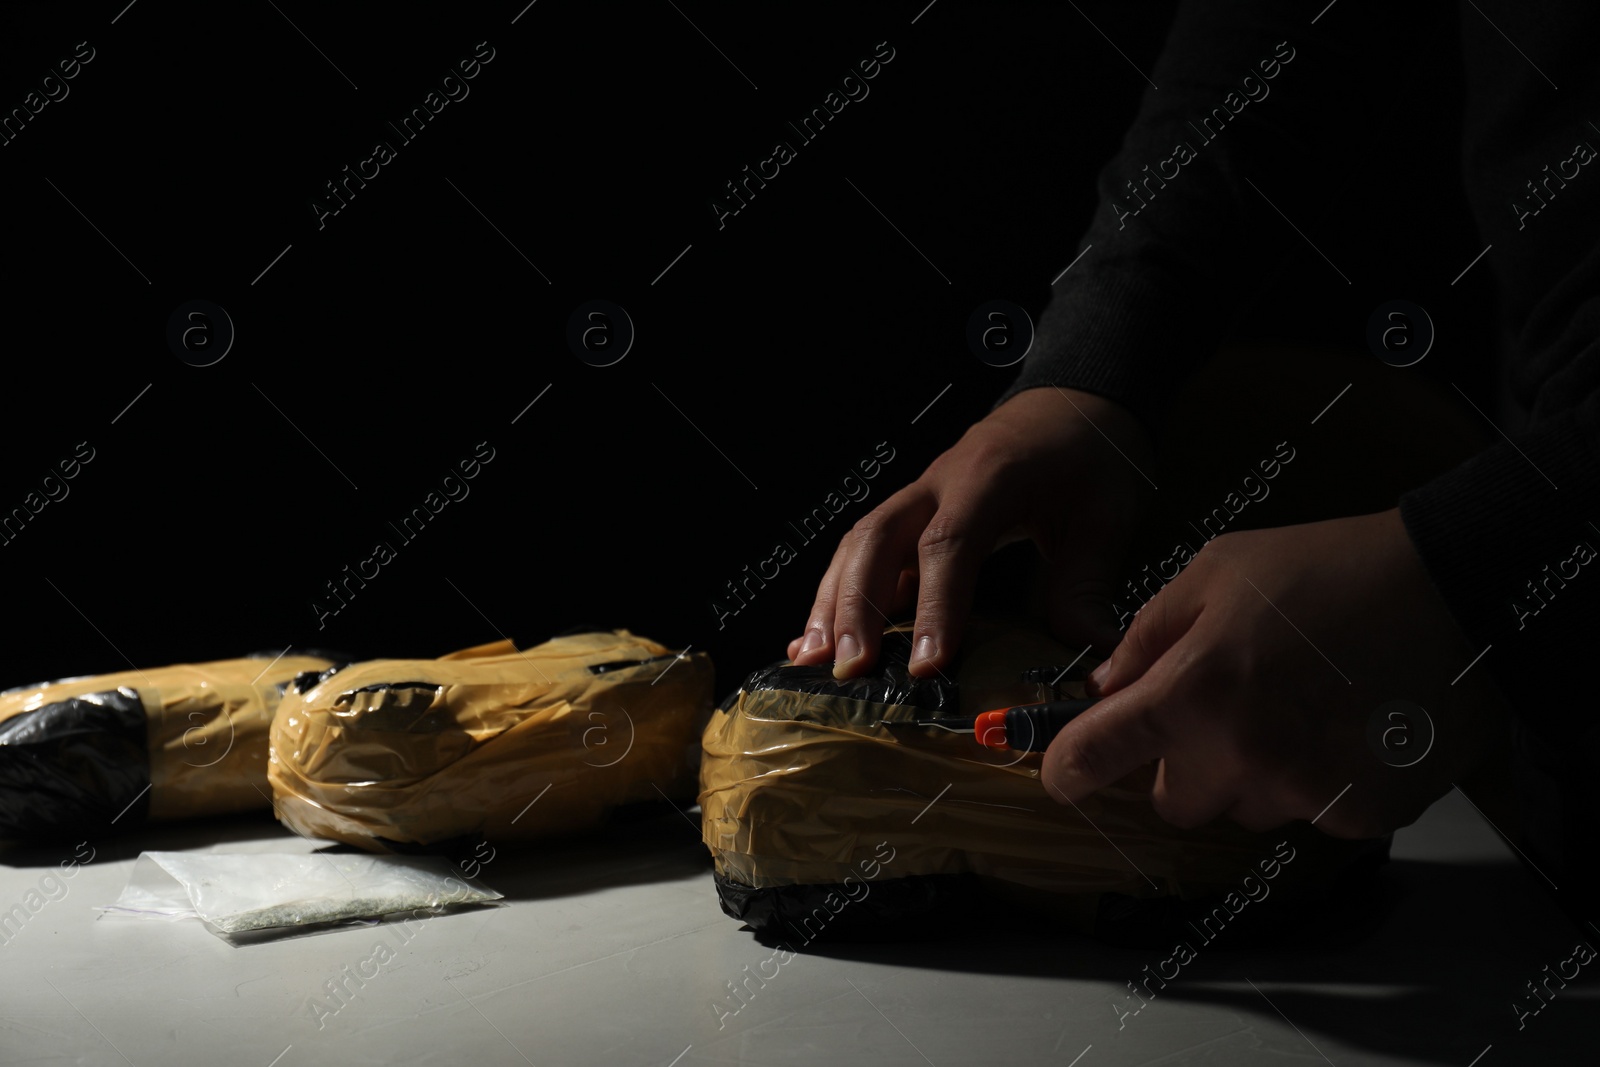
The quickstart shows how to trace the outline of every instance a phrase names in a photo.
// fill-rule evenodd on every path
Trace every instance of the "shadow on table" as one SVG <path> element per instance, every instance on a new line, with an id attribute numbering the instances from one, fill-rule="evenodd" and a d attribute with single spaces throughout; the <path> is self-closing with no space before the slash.
<path id="1" fill-rule="evenodd" d="M 133 826 L 119 833 L 109 834 L 87 830 L 63 839 L 50 841 L 18 840 L 0 842 L 0 866 L 13 868 L 52 867 L 71 860 L 80 853 L 80 842 L 93 849 L 93 862 L 133 858 L 145 851 L 179 851 L 219 844 L 229 844 L 278 838 L 288 841 L 301 840 L 278 824 L 270 812 L 237 813 L 173 822 L 157 822 Z"/>
<path id="2" fill-rule="evenodd" d="M 495 842 L 459 841 L 433 850 L 471 877 L 479 877 L 511 901 L 578 895 L 614 886 L 682 880 L 705 876 L 712 863 L 699 835 L 699 811 L 686 812 L 664 801 L 619 809 L 605 825 L 566 837 L 532 841 Z M 114 837 L 87 838 L 92 854 L 78 847 L 78 841 L 17 841 L 0 843 L 0 868 L 49 868 L 91 855 L 94 863 L 135 858 L 144 851 L 181 851 L 250 844 L 248 851 L 274 851 L 259 843 L 281 839 L 284 851 L 360 852 L 346 845 L 327 845 L 322 848 L 282 827 L 268 811 L 167 823 L 152 823 L 134 827 Z M 716 899 L 708 884 L 707 899 Z"/>
<path id="3" fill-rule="evenodd" d="M 1019 922 L 990 923 L 1015 932 L 989 935 L 978 924 L 945 940 L 915 943 L 812 945 L 804 953 L 889 966 L 1017 976 L 1086 979 L 1106 982 L 1108 1038 L 1116 1033 L 1119 1011 L 1159 1012 L 1164 1004 L 1210 1005 L 1247 1015 L 1283 1016 L 1314 1043 L 1319 1034 L 1419 1063 L 1466 1064 L 1493 1043 L 1493 1063 L 1593 1063 L 1600 1039 L 1594 1028 L 1594 995 L 1580 997 L 1584 972 L 1547 1002 L 1535 1001 L 1525 982 L 1542 980 L 1585 939 L 1518 864 L 1393 861 L 1381 872 L 1376 900 L 1325 918 L 1270 947 L 1229 948 L 1226 930 L 1209 943 L 1193 936 L 1194 959 L 1163 984 L 1157 968 L 1172 974 L 1171 951 L 1110 947 L 1080 936 L 1042 938 Z M 1519 1028 L 1513 1002 L 1529 1013 Z M 1581 1058 L 1566 1058 L 1568 1050 L 1586 1050 Z M 1583 970 L 1600 969 L 1600 959 Z"/>
<path id="4" fill-rule="evenodd" d="M 456 862 L 471 875 L 474 861 L 481 866 L 481 876 L 509 901 L 532 900 L 581 895 L 605 888 L 638 884 L 673 882 L 704 877 L 711 868 L 711 857 L 700 836 L 699 811 L 687 812 L 663 802 L 616 811 L 608 823 L 580 834 L 538 841 L 502 843 L 490 842 L 453 852 Z M 709 900 L 716 899 L 708 880 L 706 892 Z"/>

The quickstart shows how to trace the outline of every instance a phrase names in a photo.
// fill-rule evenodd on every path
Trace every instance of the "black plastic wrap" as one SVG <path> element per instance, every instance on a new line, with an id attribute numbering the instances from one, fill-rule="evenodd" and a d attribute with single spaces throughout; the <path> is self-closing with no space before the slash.
<path id="1" fill-rule="evenodd" d="M 971 873 L 920 875 L 876 880 L 864 895 L 851 899 L 851 886 L 807 884 L 752 888 L 718 872 L 714 879 L 722 912 L 746 924 L 759 942 L 771 945 L 783 943 L 797 950 L 811 943 L 858 943 L 929 940 L 958 936 L 984 936 L 995 931 L 977 917 L 1003 915 L 1004 933 L 1069 933 L 1072 927 L 1052 915 L 1050 901 L 1038 897 L 1024 902 L 998 893 Z M 1390 839 L 1373 839 L 1334 879 L 1322 884 L 1298 886 L 1251 905 L 1228 922 L 1224 936 L 1215 937 L 1217 945 L 1244 949 L 1278 942 L 1314 924 L 1328 928 L 1361 920 L 1377 899 L 1375 876 L 1389 856 Z M 1092 936 L 1105 944 L 1163 950 L 1182 940 L 1196 945 L 1204 925 L 1220 905 L 1220 897 L 1135 897 L 1110 892 L 1101 897 L 1092 921 Z"/>
<path id="2" fill-rule="evenodd" d="M 933 940 L 964 930 L 970 908 L 985 897 L 979 878 L 968 873 L 942 874 L 886 879 L 871 883 L 868 893 L 853 899 L 848 886 L 807 884 L 752 888 L 719 873 L 713 875 L 722 912 L 746 924 L 759 942 L 770 945 L 784 943 L 796 950 L 810 943 L 838 943 Z"/>
<path id="3" fill-rule="evenodd" d="M 144 821 L 148 807 L 150 782 L 145 710 L 138 693 L 126 687 L 66 698 L 0 722 L 0 838 L 64 837 L 91 830 L 104 831 L 115 821 L 134 825 Z"/>
<path id="4" fill-rule="evenodd" d="M 836 696 L 868 703 L 905 706 L 929 712 L 956 714 L 960 708 L 959 689 L 956 683 L 943 677 L 917 678 L 910 675 L 908 665 L 912 646 L 910 633 L 896 630 L 884 633 L 878 662 L 868 675 L 842 680 L 834 679 L 831 664 L 797 666 L 781 661 L 753 672 L 742 686 L 743 691 L 781 690 L 812 695 Z"/>

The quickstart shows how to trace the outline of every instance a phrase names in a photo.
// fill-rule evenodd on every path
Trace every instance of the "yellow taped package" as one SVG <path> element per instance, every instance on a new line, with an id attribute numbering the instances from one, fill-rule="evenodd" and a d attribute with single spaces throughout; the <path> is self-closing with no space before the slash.
<path id="1" fill-rule="evenodd" d="M 165 820 L 266 808 L 271 803 L 266 774 L 269 725 L 283 691 L 296 675 L 325 671 L 333 661 L 316 655 L 263 656 L 78 677 L 0 693 L 0 837 L 35 837 L 124 830 L 148 820 Z"/>
<path id="2" fill-rule="evenodd" d="M 619 804 L 692 796 L 700 732 L 712 708 L 713 669 L 705 653 L 676 653 L 659 643 L 622 630 L 565 635 L 520 652 L 508 640 L 482 645 L 435 660 L 378 660 L 350 665 L 302 693 L 291 688 L 273 726 L 269 772 L 279 821 L 302 835 L 344 842 L 374 851 L 399 851 L 476 835 L 495 840 L 528 839 L 593 827 Z"/>
<path id="3" fill-rule="evenodd" d="M 867 677 L 836 683 L 829 668 L 778 664 L 757 672 L 715 712 L 704 734 L 699 800 L 723 909 L 761 933 L 787 937 L 825 915 L 835 934 L 874 936 L 902 917 L 931 919 L 944 898 L 976 879 L 985 895 L 1041 904 L 1069 925 L 1087 933 L 1150 923 L 1139 902 L 1160 898 L 1194 901 L 1328 883 L 1350 864 L 1387 851 L 1387 843 L 1339 841 L 1299 822 L 1261 835 L 1225 820 L 1183 831 L 1160 819 L 1149 802 L 1150 767 L 1069 807 L 1050 798 L 1040 782 L 1041 753 L 991 749 L 977 743 L 971 733 L 887 723 L 1085 696 L 1082 680 L 1094 665 L 1036 629 L 975 621 L 950 676 L 914 680 L 905 669 L 911 647 L 908 627 L 889 629 L 879 663 Z M 1168 909 L 1157 925 L 1167 926 L 1178 912 Z"/>

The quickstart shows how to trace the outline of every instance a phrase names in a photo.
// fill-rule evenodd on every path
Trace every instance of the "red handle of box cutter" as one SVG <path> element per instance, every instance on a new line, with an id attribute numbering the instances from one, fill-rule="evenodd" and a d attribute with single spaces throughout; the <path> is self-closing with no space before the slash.
<path id="1" fill-rule="evenodd" d="M 995 749 L 1015 749 L 1027 751 L 1044 751 L 1059 732 L 1070 722 L 1096 702 L 1091 699 L 1074 699 L 1011 707 L 984 712 L 975 717 L 974 734 L 979 743 Z"/>

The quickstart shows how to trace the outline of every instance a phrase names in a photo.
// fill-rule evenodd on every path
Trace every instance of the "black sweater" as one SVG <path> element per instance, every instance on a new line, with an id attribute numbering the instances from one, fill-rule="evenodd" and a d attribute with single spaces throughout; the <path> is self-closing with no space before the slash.
<path id="1" fill-rule="evenodd" d="M 1118 400 L 1153 426 L 1189 371 L 1212 354 L 1253 282 L 1298 237 L 1291 225 L 1315 225 L 1317 203 L 1336 203 L 1367 124 L 1381 117 L 1384 92 L 1417 49 L 1444 34 L 1460 40 L 1462 180 L 1486 254 L 1471 269 L 1494 271 L 1505 338 L 1505 397 L 1473 399 L 1502 432 L 1496 444 L 1398 502 L 1406 528 L 1434 582 L 1475 648 L 1489 650 L 1473 669 L 1488 669 L 1533 730 L 1556 741 L 1596 724 L 1590 657 L 1600 651 L 1600 383 L 1600 7 L 1594 0 L 1468 0 L 1459 4 L 1352 0 L 1195 0 L 1181 9 L 1122 148 L 1100 174 L 1098 212 L 1079 245 L 1060 260 L 1089 249 L 1056 283 L 1032 350 L 1007 398 L 1024 389 L 1059 384 Z M 1381 181 L 1382 160 L 1357 161 Z"/>

